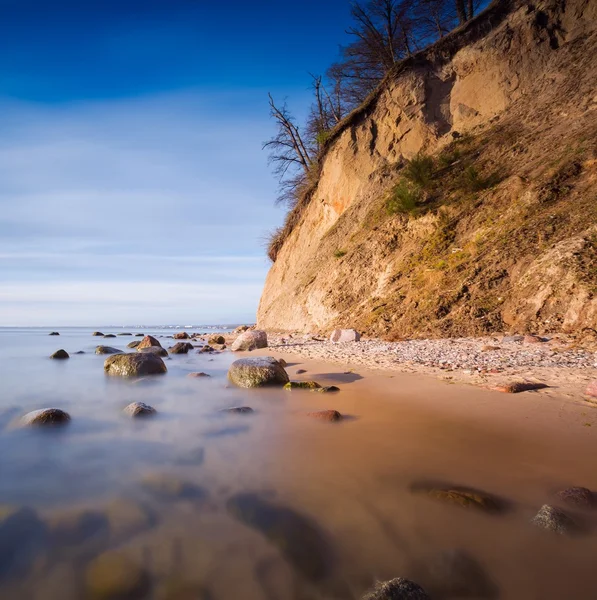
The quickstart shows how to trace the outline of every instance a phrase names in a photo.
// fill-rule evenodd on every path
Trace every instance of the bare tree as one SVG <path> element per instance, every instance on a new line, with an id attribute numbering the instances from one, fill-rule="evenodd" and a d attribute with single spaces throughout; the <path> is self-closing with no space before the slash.
<path id="1" fill-rule="evenodd" d="M 456 18 L 453 3 L 446 0 L 416 0 L 413 6 L 414 28 L 415 35 L 421 45 L 426 45 L 440 39 L 446 34 L 453 29 L 456 23 Z"/>

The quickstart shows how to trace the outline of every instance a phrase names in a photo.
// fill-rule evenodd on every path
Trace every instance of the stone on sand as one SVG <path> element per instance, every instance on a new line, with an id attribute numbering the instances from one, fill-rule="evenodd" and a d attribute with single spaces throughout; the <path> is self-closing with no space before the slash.
<path id="1" fill-rule="evenodd" d="M 246 358 L 235 361 L 230 367 L 228 373 L 228 378 L 234 385 L 244 388 L 249 388 L 267 386 L 284 386 L 289 380 L 287 373 L 274 357 L 259 357 L 257 358 Z"/>
<path id="2" fill-rule="evenodd" d="M 262 348 L 266 348 L 268 346 L 267 335 L 265 331 L 257 330 L 250 330 L 252 331 L 247 331 L 238 336 L 231 346 L 231 351 L 249 351 Z"/>

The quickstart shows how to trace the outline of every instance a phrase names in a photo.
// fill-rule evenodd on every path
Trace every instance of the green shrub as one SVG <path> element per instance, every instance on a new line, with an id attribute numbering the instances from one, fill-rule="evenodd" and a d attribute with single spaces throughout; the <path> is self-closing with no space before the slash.
<path id="1" fill-rule="evenodd" d="M 386 203 L 386 208 L 389 214 L 412 214 L 416 213 L 422 200 L 422 195 L 419 188 L 406 180 L 402 179 L 398 183 L 393 189 Z"/>
<path id="2" fill-rule="evenodd" d="M 334 257 L 339 259 L 340 258 L 347 254 L 347 251 L 343 249 L 336 249 L 334 253 Z"/>
<path id="3" fill-rule="evenodd" d="M 438 160 L 440 167 L 445 168 L 449 167 L 460 159 L 461 155 L 460 151 L 457 149 L 453 149 L 455 150 L 445 152 L 440 155 Z"/>
<path id="4" fill-rule="evenodd" d="M 331 130 L 321 130 L 317 133 L 316 137 L 316 141 L 319 146 L 322 146 L 329 138 L 331 134 Z"/>
<path id="5" fill-rule="evenodd" d="M 472 165 L 466 168 L 463 172 L 463 187 L 470 192 L 478 192 L 493 187 L 500 181 L 500 177 L 495 173 L 494 173 L 487 177 L 483 177 Z"/>
<path id="6" fill-rule="evenodd" d="M 409 161 L 403 171 L 403 174 L 406 179 L 423 189 L 429 187 L 433 178 L 434 170 L 434 162 L 432 157 L 422 154 L 417 154 L 413 159 Z"/>

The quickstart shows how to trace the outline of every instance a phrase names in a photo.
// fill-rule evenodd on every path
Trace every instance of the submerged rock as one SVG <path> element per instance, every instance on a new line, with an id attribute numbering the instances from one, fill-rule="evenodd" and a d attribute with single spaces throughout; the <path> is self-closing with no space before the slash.
<path id="1" fill-rule="evenodd" d="M 210 353 L 215 351 L 215 349 L 209 345 L 204 345 L 204 346 L 200 348 L 197 352 L 200 353 Z"/>
<path id="2" fill-rule="evenodd" d="M 573 520 L 561 510 L 547 504 L 542 506 L 539 511 L 531 521 L 531 523 L 540 528 L 563 535 L 569 533 L 574 529 L 575 525 Z"/>
<path id="3" fill-rule="evenodd" d="M 119 498 L 110 502 L 104 509 L 104 515 L 107 521 L 111 539 L 124 539 L 148 528 L 152 525 L 152 518 L 149 512 L 140 504 L 132 500 L 124 498 Z"/>
<path id="4" fill-rule="evenodd" d="M 312 392 L 323 393 L 330 393 L 339 392 L 340 390 L 341 389 L 336 386 L 333 385 L 329 386 L 325 386 L 311 389 Z"/>
<path id="5" fill-rule="evenodd" d="M 208 343 L 211 344 L 215 344 L 222 345 L 226 343 L 226 339 L 221 335 L 214 335 L 208 338 Z"/>
<path id="6" fill-rule="evenodd" d="M 281 365 L 272 357 L 260 357 L 258 358 L 246 358 L 235 361 L 230 367 L 228 373 L 228 379 L 235 385 L 239 387 L 248 388 L 259 387 L 271 385 L 275 385 L 282 386 L 289 381 L 287 373 Z"/>
<path id="7" fill-rule="evenodd" d="M 69 354 L 63 349 L 59 349 L 50 356 L 51 359 L 67 359 L 69 358 Z"/>
<path id="8" fill-rule="evenodd" d="M 119 333 L 118 336 L 132 336 L 132 333 L 125 332 L 123 333 Z"/>
<path id="9" fill-rule="evenodd" d="M 594 498 L 593 494 L 589 489 L 582 487 L 572 487 L 558 492 L 557 496 L 566 503 L 580 507 L 589 508 L 594 505 Z"/>
<path id="10" fill-rule="evenodd" d="M 25 426 L 48 426 L 63 425 L 70 422 L 71 418 L 69 414 L 60 409 L 54 408 L 45 408 L 30 412 L 21 418 L 21 424 Z"/>
<path id="11" fill-rule="evenodd" d="M 417 584 L 409 580 L 400 577 L 384 582 L 378 582 L 373 589 L 362 596 L 361 600 L 431 600 L 425 591 Z"/>
<path id="12" fill-rule="evenodd" d="M 149 335 L 145 335 L 147 336 L 144 336 L 137 348 L 138 349 L 155 346 L 156 347 L 161 347 L 161 345 L 159 341 L 154 337 Z"/>
<path id="13" fill-rule="evenodd" d="M 186 332 L 179 332 L 172 335 L 173 339 L 189 339 L 190 337 L 188 333 Z"/>
<path id="14" fill-rule="evenodd" d="M 137 346 L 137 352 L 144 354 L 151 354 L 160 357 L 168 357 L 168 351 L 164 348 L 160 346 L 150 346 L 142 348 Z"/>
<path id="15" fill-rule="evenodd" d="M 142 333 L 137 333 L 136 332 L 135 337 L 144 337 L 144 334 Z"/>
<path id="16" fill-rule="evenodd" d="M 133 349 L 137 348 L 140 344 L 141 342 L 138 340 L 134 341 L 133 341 L 127 344 L 127 348 Z"/>
<path id="17" fill-rule="evenodd" d="M 425 485 L 415 485 L 411 488 L 413 492 L 422 493 L 431 498 L 445 503 L 454 505 L 469 509 L 471 508 L 488 512 L 498 512 L 503 508 L 497 500 L 491 496 L 481 491 L 463 488 L 437 488 Z"/>
<path id="18" fill-rule="evenodd" d="M 116 335 L 112 334 L 106 334 L 102 337 L 107 338 L 116 338 Z"/>
<path id="19" fill-rule="evenodd" d="M 311 390 L 316 389 L 320 389 L 322 386 L 316 382 L 312 381 L 290 381 L 284 385 L 284 389 L 289 391 L 295 389 L 307 389 Z"/>
<path id="20" fill-rule="evenodd" d="M 163 374 L 167 372 L 166 366 L 160 357 L 153 354 L 143 353 L 134 353 L 130 354 L 115 354 L 107 358 L 104 364 L 104 370 L 106 374 L 111 376 L 132 377 Z"/>
<path id="21" fill-rule="evenodd" d="M 307 416 L 320 420 L 330 422 L 336 422 L 342 420 L 343 416 L 338 411 L 329 409 L 330 410 L 324 410 L 312 412 L 307 413 Z"/>
<path id="22" fill-rule="evenodd" d="M 254 493 L 242 493 L 234 496 L 227 502 L 227 508 L 232 516 L 263 534 L 271 543 L 275 545 L 290 564 L 309 580 L 317 581 L 326 577 L 331 569 L 332 553 L 329 543 L 321 529 L 309 518 L 288 507 L 274 504 Z"/>
<path id="23" fill-rule="evenodd" d="M 196 378 L 208 378 L 212 376 L 204 372 L 195 372 L 193 373 L 189 373 L 188 372 L 187 377 Z"/>
<path id="24" fill-rule="evenodd" d="M 174 476 L 156 473 L 152 473 L 145 476 L 141 481 L 142 486 L 148 491 L 159 497 L 166 499 L 203 499 L 206 495 L 205 490 L 193 483 Z"/>
<path id="25" fill-rule="evenodd" d="M 234 407 L 222 409 L 218 412 L 226 413 L 237 414 L 247 414 L 252 413 L 254 412 L 252 408 L 247 406 L 242 406 L 240 407 Z"/>
<path id="26" fill-rule="evenodd" d="M 331 333 L 330 337 L 330 341 L 335 343 L 348 342 L 356 342 L 360 341 L 361 336 L 356 330 L 352 329 L 336 329 Z"/>
<path id="27" fill-rule="evenodd" d="M 51 332 L 50 331 L 49 336 L 58 336 L 61 334 L 58 332 Z"/>
<path id="28" fill-rule="evenodd" d="M 251 331 L 247 331 L 238 336 L 231 346 L 231 351 L 248 351 L 267 347 L 268 345 L 267 335 L 265 331 L 257 330 L 253 330 Z"/>
<path id="29" fill-rule="evenodd" d="M 93 600 L 115 600 L 136 599 L 140 600 L 145 597 L 149 589 L 149 577 L 144 569 L 126 555 L 117 551 L 109 551 L 99 556 L 89 563 L 85 571 L 85 582 L 86 598 Z"/>
<path id="30" fill-rule="evenodd" d="M 142 402 L 133 402 L 123 409 L 123 411 L 127 416 L 134 417 L 142 417 L 149 416 L 153 415 L 157 413 L 156 409 Z"/>
<path id="31" fill-rule="evenodd" d="M 195 347 L 192 344 L 187 342 L 178 342 L 174 346 L 168 350 L 172 354 L 186 354 Z"/>
<path id="32" fill-rule="evenodd" d="M 307 370 L 303 369 L 297 369 L 296 372 L 297 376 L 299 374 L 303 374 L 307 372 Z"/>
<path id="33" fill-rule="evenodd" d="M 105 336 L 104 335 L 102 332 L 96 331 L 92 333 L 92 336 L 101 337 Z"/>
<path id="34" fill-rule="evenodd" d="M 112 347 L 100 345 L 98 346 L 97 346 L 95 350 L 95 354 L 101 355 L 112 354 L 116 354 L 121 352 L 120 350 Z"/>

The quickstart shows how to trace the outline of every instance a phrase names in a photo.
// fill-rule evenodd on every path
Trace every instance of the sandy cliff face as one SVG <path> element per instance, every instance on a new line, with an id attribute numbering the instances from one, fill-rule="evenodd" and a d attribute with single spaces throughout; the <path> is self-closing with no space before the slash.
<path id="1" fill-rule="evenodd" d="M 336 134 L 323 159 L 320 178 L 300 219 L 280 251 L 268 275 L 258 311 L 258 326 L 271 329 L 326 330 L 336 326 L 354 326 L 370 334 L 390 337 L 471 334 L 503 329 L 543 331 L 597 327 L 597 64 L 597 2 L 590 0 L 543 1 L 532 4 L 515 1 L 480 16 L 477 21 L 411 62 L 381 87 L 375 98 Z M 422 209 L 406 214 L 388 214 L 385 207 L 406 162 L 421 152 L 435 156 L 435 172 Z M 485 185 L 471 183 L 471 169 Z"/>

